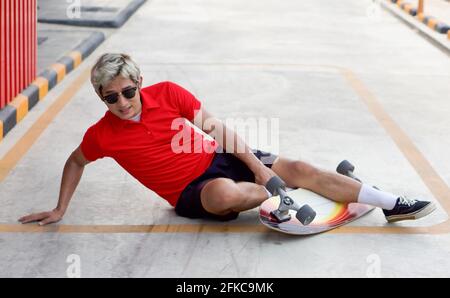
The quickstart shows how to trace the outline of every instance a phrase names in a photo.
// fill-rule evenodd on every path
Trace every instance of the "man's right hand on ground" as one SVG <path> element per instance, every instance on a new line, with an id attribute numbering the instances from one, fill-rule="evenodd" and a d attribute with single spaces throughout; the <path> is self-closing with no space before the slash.
<path id="1" fill-rule="evenodd" d="M 18 221 L 22 223 L 22 224 L 39 221 L 39 225 L 44 225 L 52 223 L 55 223 L 61 220 L 63 216 L 62 212 L 55 209 L 53 210 L 48 212 L 36 213 L 21 217 Z"/>

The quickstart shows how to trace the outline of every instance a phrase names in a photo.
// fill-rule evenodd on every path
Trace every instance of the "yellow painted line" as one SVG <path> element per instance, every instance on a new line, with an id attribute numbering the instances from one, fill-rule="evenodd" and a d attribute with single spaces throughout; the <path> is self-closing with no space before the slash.
<path id="1" fill-rule="evenodd" d="M 16 124 L 20 122 L 26 115 L 28 112 L 28 97 L 25 96 L 21 94 L 20 94 L 14 98 L 8 105 L 14 106 L 16 109 Z"/>
<path id="2" fill-rule="evenodd" d="M 39 88 L 39 100 L 43 100 L 47 93 L 48 93 L 48 89 L 49 83 L 47 79 L 43 77 L 37 77 L 33 83 L 31 83 Z"/>
<path id="3" fill-rule="evenodd" d="M 0 120 L 0 141 L 2 141 L 3 137 L 3 122 L 4 121 Z"/>
<path id="4" fill-rule="evenodd" d="M 262 225 L 240 225 L 224 224 L 218 223 L 216 224 L 181 224 L 159 225 L 56 225 L 40 226 L 36 224 L 26 224 L 0 225 L 0 233 L 95 233 L 104 234 L 127 233 L 263 233 L 276 232 Z M 429 227 L 409 227 L 387 226 L 372 227 L 364 226 L 343 226 L 325 233 L 342 234 L 439 234 L 441 232 Z"/>
<path id="5" fill-rule="evenodd" d="M 263 225 L 228 225 L 219 223 L 217 224 L 184 224 L 178 225 L 174 224 L 168 225 L 58 225 L 40 226 L 36 224 L 26 225 L 19 224 L 13 225 L 0 225 L 0 232 L 27 233 L 110 233 L 245 233 L 266 232 L 270 230 Z"/>
<path id="6" fill-rule="evenodd" d="M 55 63 L 50 66 L 50 68 L 56 71 L 57 75 L 57 83 L 61 82 L 65 76 L 66 74 L 66 68 L 64 64 L 59 63 Z"/>
<path id="7" fill-rule="evenodd" d="M 33 125 L 27 132 L 6 154 L 0 161 L 0 184 L 8 174 L 16 165 L 19 161 L 28 151 L 37 139 L 47 127 L 53 119 L 79 90 L 84 82 L 90 77 L 90 69 L 87 69 L 66 89 L 62 95 L 58 97 L 52 105 L 48 109 Z"/>
<path id="8" fill-rule="evenodd" d="M 78 67 L 81 64 L 82 60 L 82 56 L 81 52 L 77 51 L 73 51 L 68 54 L 69 58 L 70 56 L 73 60 L 74 68 Z"/>
<path id="9" fill-rule="evenodd" d="M 438 231 L 429 227 L 410 227 L 388 226 L 381 226 L 377 227 L 369 226 L 342 226 L 342 227 L 332 230 L 326 233 L 341 234 L 441 234 L 443 231 Z M 449 233 L 448 229 L 443 232 Z"/>
<path id="10" fill-rule="evenodd" d="M 325 65 L 313 65 L 291 64 L 286 65 L 268 64 L 229 64 L 239 67 L 247 66 L 252 67 L 270 66 L 319 67 L 337 70 L 341 73 L 356 93 L 361 98 L 368 108 L 395 143 L 448 214 L 450 214 L 450 189 L 403 131 L 384 110 L 376 98 L 351 70 L 335 66 Z M 41 233 L 46 232 L 69 233 L 200 233 L 204 232 L 217 233 L 266 233 L 271 231 L 262 225 L 231 225 L 223 224 L 171 225 L 53 225 L 41 227 L 35 224 L 24 225 L 20 224 L 13 225 L 0 225 L 0 232 L 32 232 Z M 0 182 L 6 177 L 9 172 L 29 149 L 39 136 L 46 128 L 51 121 L 74 95 L 85 81 L 89 78 L 90 70 L 86 69 L 71 85 L 51 106 L 9 152 L 5 156 L 0 162 Z M 344 226 L 329 232 L 336 234 L 435 234 L 450 233 L 450 226 L 448 221 L 429 227 L 401 227 L 393 225 L 377 227 Z M 215 66 L 217 64 L 200 64 Z M 198 62 L 191 65 L 199 65 Z M 188 62 L 183 65 L 190 65 Z"/>
<path id="11" fill-rule="evenodd" d="M 428 22 L 427 26 L 434 30 L 438 22 L 438 20 L 434 19 L 429 19 Z"/>

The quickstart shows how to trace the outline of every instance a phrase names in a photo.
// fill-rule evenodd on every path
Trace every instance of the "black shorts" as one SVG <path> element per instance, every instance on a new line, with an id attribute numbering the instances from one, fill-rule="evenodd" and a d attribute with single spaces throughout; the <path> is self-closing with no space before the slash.
<path id="1" fill-rule="evenodd" d="M 223 153 L 217 153 L 210 165 L 205 172 L 190 183 L 186 187 L 182 192 L 175 208 L 176 213 L 181 216 L 191 218 L 207 218 L 225 221 L 235 219 L 238 217 L 239 213 L 235 212 L 225 215 L 218 215 L 207 212 L 202 205 L 200 195 L 202 189 L 209 180 L 222 177 L 231 179 L 237 182 L 240 181 L 255 182 L 255 177 L 252 171 L 248 168 L 246 164 L 230 153 Z M 276 155 L 266 152 L 258 150 L 253 150 L 253 152 L 258 159 L 265 165 L 270 168 L 277 157 Z"/>

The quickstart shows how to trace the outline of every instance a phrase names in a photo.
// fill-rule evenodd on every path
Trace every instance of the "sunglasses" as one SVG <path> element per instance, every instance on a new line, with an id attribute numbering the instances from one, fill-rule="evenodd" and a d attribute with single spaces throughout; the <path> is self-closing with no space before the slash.
<path id="1" fill-rule="evenodd" d="M 127 88 L 118 93 L 114 93 L 104 96 L 103 95 L 103 100 L 107 102 L 109 104 L 115 104 L 118 100 L 120 94 L 121 94 L 127 99 L 132 99 L 136 94 L 137 87 L 133 87 L 131 88 Z"/>

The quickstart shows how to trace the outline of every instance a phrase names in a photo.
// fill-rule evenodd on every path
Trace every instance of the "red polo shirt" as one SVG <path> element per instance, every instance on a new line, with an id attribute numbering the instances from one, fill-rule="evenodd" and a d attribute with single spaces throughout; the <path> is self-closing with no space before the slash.
<path id="1" fill-rule="evenodd" d="M 201 104 L 191 93 L 174 83 L 168 82 L 163 82 L 141 89 L 142 112 L 140 122 L 120 119 L 109 111 L 95 124 L 86 131 L 81 145 L 81 149 L 85 157 L 91 161 L 105 157 L 111 157 L 129 173 L 148 188 L 154 191 L 173 206 L 175 206 L 181 192 L 188 184 L 203 173 L 209 166 L 213 158 L 217 143 L 202 132 L 194 130 L 189 120 L 193 120 L 195 111 L 200 110 Z"/>

